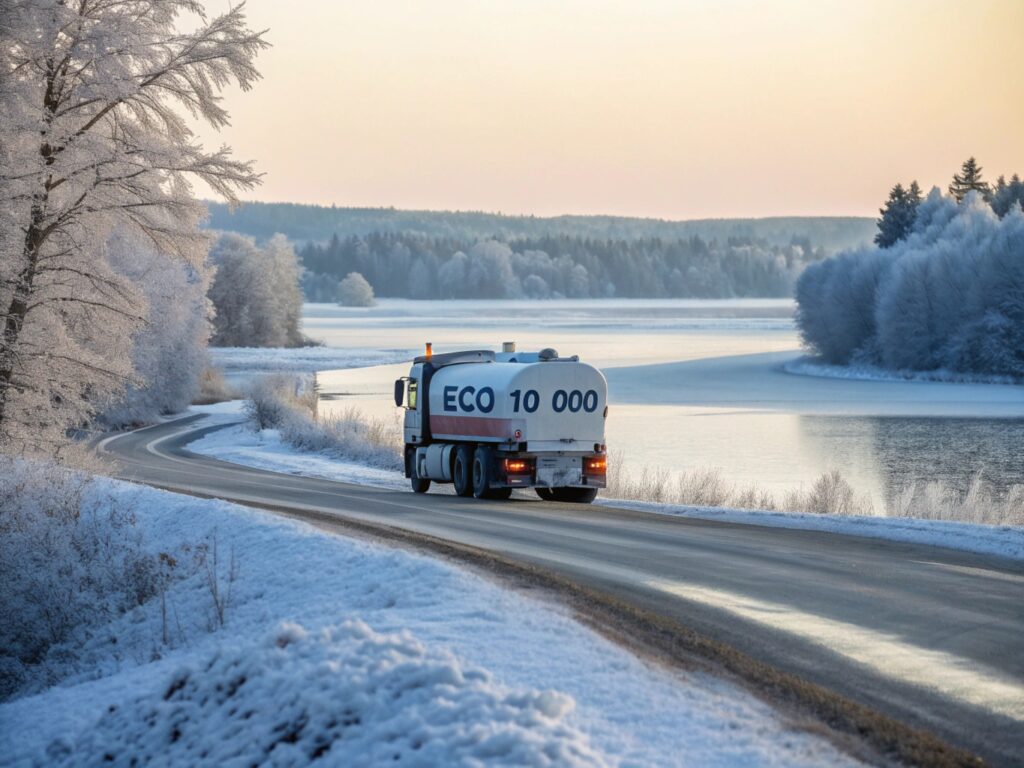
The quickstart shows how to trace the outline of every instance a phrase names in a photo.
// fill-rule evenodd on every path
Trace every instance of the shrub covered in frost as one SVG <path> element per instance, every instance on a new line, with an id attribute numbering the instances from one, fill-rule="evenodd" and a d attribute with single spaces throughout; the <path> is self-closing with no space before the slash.
<path id="1" fill-rule="evenodd" d="M 551 691 L 510 691 L 492 681 L 487 672 L 465 666 L 449 652 L 429 651 L 408 633 L 380 635 L 361 622 L 352 621 L 312 634 L 295 624 L 283 624 L 262 643 L 247 647 L 220 647 L 203 662 L 177 672 L 161 690 L 126 707 L 111 707 L 78 743 L 56 742 L 47 750 L 46 763 L 71 766 L 150 764 L 191 765 L 304 765 L 321 760 L 330 765 L 463 765 L 598 766 L 606 760 L 591 748 L 585 735 L 566 721 L 575 704 L 570 697 Z"/>
<path id="2" fill-rule="evenodd" d="M 339 283 L 338 291 L 340 305 L 352 307 L 370 307 L 375 304 L 374 291 L 369 282 L 359 272 L 351 272 Z"/>
<path id="3" fill-rule="evenodd" d="M 807 488 L 794 489 L 777 497 L 769 491 L 756 485 L 741 486 L 728 481 L 718 468 L 695 468 L 674 475 L 665 469 L 644 466 L 639 473 L 631 472 L 620 454 L 613 454 L 609 461 L 608 485 L 605 494 L 607 498 L 700 507 L 711 507 L 824 514 L 847 516 L 873 516 L 877 512 L 870 498 L 857 492 L 839 470 L 832 470 L 821 475 Z M 963 492 L 937 481 L 893 489 L 880 513 L 887 516 L 956 521 L 995 525 L 1024 525 L 1024 485 L 1012 485 L 999 493 L 979 473 Z"/>
<path id="4" fill-rule="evenodd" d="M 10 697 L 35 676 L 51 647 L 67 642 L 82 643 L 110 617 L 142 603 L 156 592 L 159 573 L 159 562 L 144 550 L 131 504 L 102 492 L 99 482 L 88 476 L 53 465 L 0 458 L 0 683 L 0 699 Z"/>
<path id="5" fill-rule="evenodd" d="M 315 392 L 304 387 L 298 378 L 280 375 L 264 377 L 254 382 L 246 408 L 246 413 L 258 429 L 277 429 L 285 442 L 302 450 L 323 453 L 338 458 L 387 469 L 402 469 L 402 440 L 398 425 L 387 420 L 368 418 L 353 406 L 340 414 L 316 416 Z"/>

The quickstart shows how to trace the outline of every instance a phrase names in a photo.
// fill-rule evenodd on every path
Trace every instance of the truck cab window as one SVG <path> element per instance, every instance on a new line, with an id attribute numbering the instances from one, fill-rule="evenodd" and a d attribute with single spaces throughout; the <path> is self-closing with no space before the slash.
<path id="1" fill-rule="evenodd" d="M 414 379 L 409 379 L 408 384 L 407 407 L 412 410 L 416 410 L 417 406 L 418 380 Z"/>

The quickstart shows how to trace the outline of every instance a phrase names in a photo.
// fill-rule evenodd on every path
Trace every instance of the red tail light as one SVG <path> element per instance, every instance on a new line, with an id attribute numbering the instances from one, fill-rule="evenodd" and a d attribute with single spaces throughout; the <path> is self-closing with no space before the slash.
<path id="1" fill-rule="evenodd" d="M 583 462 L 583 473 L 586 475 L 606 475 L 607 469 L 607 461 L 605 456 L 593 456 L 591 457 L 584 457 Z"/>

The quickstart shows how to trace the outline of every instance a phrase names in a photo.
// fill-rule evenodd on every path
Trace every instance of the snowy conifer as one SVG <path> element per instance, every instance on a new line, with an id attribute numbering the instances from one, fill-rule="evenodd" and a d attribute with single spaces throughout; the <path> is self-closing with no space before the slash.
<path id="1" fill-rule="evenodd" d="M 880 210 L 881 216 L 877 223 L 878 231 L 875 236 L 874 241 L 879 247 L 886 248 L 905 238 L 913 226 L 916 215 L 917 207 L 921 200 L 921 192 L 916 180 L 906 189 L 898 182 L 891 190 L 885 205 Z"/>
<path id="2" fill-rule="evenodd" d="M 949 192 L 959 204 L 967 194 L 972 191 L 978 192 L 986 201 L 990 199 L 991 190 L 987 182 L 982 179 L 982 169 L 973 156 L 962 164 L 960 173 L 954 175 L 953 180 L 949 187 Z"/>

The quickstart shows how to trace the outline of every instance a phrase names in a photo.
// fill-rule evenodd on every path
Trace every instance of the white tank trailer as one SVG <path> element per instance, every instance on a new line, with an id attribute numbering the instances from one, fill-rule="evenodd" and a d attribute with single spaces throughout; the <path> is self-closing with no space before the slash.
<path id="1" fill-rule="evenodd" d="M 404 409 L 405 472 L 415 493 L 425 493 L 432 483 L 453 483 L 458 495 L 482 498 L 508 498 L 514 488 L 533 488 L 543 500 L 589 503 L 606 484 L 605 422 L 607 414 L 607 384 L 602 372 L 574 357 L 562 358 L 552 348 L 532 353 L 516 352 L 514 343 L 506 342 L 501 353 L 486 351 L 462 351 L 434 355 L 428 342 L 425 354 L 414 359 L 409 375 L 395 381 L 395 405 Z"/>

